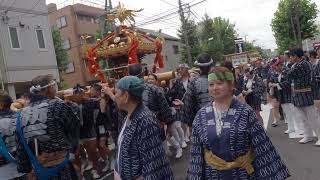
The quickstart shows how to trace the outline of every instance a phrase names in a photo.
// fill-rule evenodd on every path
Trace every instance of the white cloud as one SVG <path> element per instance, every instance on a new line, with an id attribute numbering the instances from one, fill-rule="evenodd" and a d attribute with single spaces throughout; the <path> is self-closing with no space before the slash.
<path id="1" fill-rule="evenodd" d="M 210 17 L 215 17 L 220 16 L 224 18 L 228 18 L 231 22 L 235 24 L 240 36 L 244 37 L 247 36 L 248 41 L 253 41 L 264 48 L 268 48 L 275 49 L 276 47 L 275 40 L 270 26 L 273 15 L 277 8 L 279 0 L 207 0 L 207 1 L 192 8 L 196 16 L 200 18 L 206 13 L 208 13 Z M 144 8 L 144 10 L 136 19 L 137 25 L 151 19 L 146 17 L 147 16 L 153 17 L 158 14 L 174 8 L 174 6 L 167 4 L 160 0 L 121 0 L 121 2 L 125 4 L 125 6 L 131 9 L 137 9 Z M 177 12 L 175 15 L 169 17 L 169 20 L 160 20 L 156 23 L 143 26 L 144 28 L 148 28 L 156 30 L 160 29 L 164 32 L 176 36 L 177 30 L 180 24 Z M 49 3 L 56 3 L 61 5 L 59 6 L 80 2 L 95 2 L 91 5 L 95 5 L 95 3 L 102 4 L 105 0 L 70 0 L 63 4 L 60 4 L 66 0 L 45 0 Z M 201 0 L 183 0 L 183 2 L 191 2 L 190 5 Z M 164 0 L 172 4 L 177 4 L 178 0 Z M 119 0 L 112 0 L 114 7 L 118 4 Z M 320 7 L 320 0 L 312 0 L 317 3 L 318 7 Z M 190 15 L 193 19 L 194 15 Z M 169 12 L 176 12 L 173 10 Z M 200 20 L 195 19 L 196 21 Z"/>

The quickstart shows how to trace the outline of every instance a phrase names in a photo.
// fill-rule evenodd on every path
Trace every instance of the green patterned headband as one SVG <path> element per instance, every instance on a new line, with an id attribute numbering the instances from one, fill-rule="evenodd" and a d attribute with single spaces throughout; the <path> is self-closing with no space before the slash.
<path id="1" fill-rule="evenodd" d="M 234 77 L 232 73 L 230 72 L 226 72 L 224 73 L 212 73 L 208 75 L 208 81 L 212 81 L 216 80 L 223 81 L 234 81 Z"/>

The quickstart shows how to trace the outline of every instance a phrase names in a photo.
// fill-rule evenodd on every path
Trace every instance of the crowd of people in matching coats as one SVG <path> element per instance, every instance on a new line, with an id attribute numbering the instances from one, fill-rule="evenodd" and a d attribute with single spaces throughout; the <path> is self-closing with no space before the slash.
<path id="1" fill-rule="evenodd" d="M 159 84 L 157 75 L 150 73 L 145 81 L 141 64 L 129 65 L 128 70 L 129 75 L 115 82 L 111 81 L 106 84 L 95 84 L 90 87 L 90 95 L 86 94 L 86 88 L 79 85 L 67 91 L 58 98 L 56 92 L 56 83 L 51 75 L 39 76 L 32 80 L 29 94 L 15 103 L 6 92 L 0 92 L 0 148 L 0 178 L 15 179 L 84 179 L 83 172 L 89 172 L 95 180 L 101 177 L 101 173 L 113 170 L 116 180 L 156 180 L 175 179 L 168 157 L 181 158 L 185 153 L 190 153 L 189 167 L 186 176 L 189 180 L 208 179 L 285 179 L 290 176 L 287 168 L 266 134 L 260 114 L 262 103 L 270 102 L 272 106 L 272 126 L 276 127 L 280 119 L 284 118 L 288 125 L 287 134 L 296 133 L 304 137 L 298 142 L 305 143 L 316 140 L 315 145 L 320 145 L 320 135 L 319 98 L 320 66 L 315 52 L 311 51 L 307 57 L 301 49 L 292 49 L 280 57 L 276 57 L 268 62 L 256 61 L 254 65 L 234 67 L 228 61 L 222 66 L 215 65 L 215 61 L 207 54 L 201 54 L 194 63 L 200 70 L 192 70 L 185 63 L 179 66 L 177 78 L 170 82 Z M 102 162 L 104 167 L 99 170 L 97 165 Z M 183 151 L 189 144 L 191 151 Z M 18 103 L 22 106 L 17 108 Z"/>

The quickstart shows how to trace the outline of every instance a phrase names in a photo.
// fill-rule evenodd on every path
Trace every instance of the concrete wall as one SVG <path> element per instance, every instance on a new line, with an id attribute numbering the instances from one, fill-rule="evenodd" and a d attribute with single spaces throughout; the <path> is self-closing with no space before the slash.
<path id="1" fill-rule="evenodd" d="M 165 72 L 174 70 L 179 66 L 181 59 L 181 57 L 180 52 L 176 54 L 174 51 L 173 45 L 174 46 L 178 46 L 178 49 L 180 49 L 181 45 L 182 44 L 178 41 L 166 40 L 162 52 L 165 67 L 161 69 L 160 68 L 160 72 Z M 145 63 L 149 65 L 153 65 L 155 54 L 151 54 L 144 57 L 144 58 L 141 63 Z M 153 69 L 151 68 L 153 67 L 149 67 L 149 70 Z"/>
<path id="2" fill-rule="evenodd" d="M 49 74 L 53 74 L 54 77 L 59 80 L 59 76 L 51 32 L 49 27 L 47 11 L 45 0 L 22 0 L 10 1 L 12 0 L 5 0 L 1 2 L 0 10 L 8 10 L 8 13 L 1 13 L 0 28 L 1 47 L 3 55 L 0 58 L 4 66 L 1 70 L 5 70 L 4 77 L 3 76 L 5 83 L 12 84 L 20 82 L 21 83 L 31 81 L 31 79 L 39 75 Z M 21 49 L 12 49 L 11 46 L 9 32 L 9 27 L 17 27 L 20 44 Z M 42 29 L 46 48 L 44 49 L 39 49 L 38 45 L 38 41 L 36 33 L 36 29 Z"/>

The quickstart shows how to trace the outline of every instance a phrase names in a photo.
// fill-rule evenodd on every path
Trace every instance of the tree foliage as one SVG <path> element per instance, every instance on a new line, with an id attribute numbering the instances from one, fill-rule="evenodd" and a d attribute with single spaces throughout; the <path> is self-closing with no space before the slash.
<path id="1" fill-rule="evenodd" d="M 246 42 L 244 43 L 245 51 L 253 51 L 258 52 L 263 59 L 270 58 L 263 49 L 259 46 L 257 46 L 250 42 Z"/>
<path id="2" fill-rule="evenodd" d="M 218 61 L 222 61 L 224 59 L 223 55 L 234 53 L 235 49 L 235 44 L 234 40 L 236 37 L 236 33 L 234 24 L 231 24 L 228 19 L 225 19 L 220 17 L 216 17 L 212 19 L 207 15 L 205 15 L 202 22 L 200 22 L 199 27 L 200 27 L 199 34 L 201 44 L 201 48 L 202 52 L 205 52 L 211 55 L 212 58 Z"/>
<path id="3" fill-rule="evenodd" d="M 67 52 L 63 47 L 63 42 L 61 36 L 60 31 L 54 28 L 52 30 L 52 35 L 54 47 L 55 49 L 56 59 L 58 67 L 60 78 L 59 88 L 62 88 L 63 84 L 63 79 L 61 75 L 67 68 L 68 64 L 68 57 Z"/>
<path id="4" fill-rule="evenodd" d="M 187 63 L 188 60 L 187 49 L 185 45 L 186 44 L 186 40 L 185 37 L 182 32 L 185 31 L 187 34 L 188 40 L 190 47 L 192 60 L 196 59 L 196 58 L 199 54 L 201 52 L 198 37 L 197 27 L 196 23 L 192 20 L 187 20 L 185 25 L 186 29 L 182 29 L 182 26 L 178 31 L 178 35 L 180 38 L 182 44 L 183 44 L 182 48 L 180 52 L 181 52 L 182 59 L 181 60 L 182 62 Z"/>
<path id="5" fill-rule="evenodd" d="M 236 36 L 236 33 L 234 24 L 231 24 L 228 19 L 220 18 L 222 17 L 210 18 L 207 14 L 203 17 L 202 21 L 197 24 L 192 20 L 188 20 L 186 25 L 187 29 L 186 29 L 188 37 L 190 48 L 191 46 L 191 54 L 193 61 L 200 53 L 205 52 L 211 55 L 214 60 L 220 61 L 224 60 L 223 55 L 234 53 L 235 47 L 234 40 Z M 182 59 L 185 63 L 187 60 L 187 49 L 184 45 L 182 48 Z M 178 35 L 180 38 L 182 43 L 185 44 L 185 39 L 182 33 L 182 29 L 180 29 Z"/>
<path id="6" fill-rule="evenodd" d="M 274 13 L 274 17 L 271 24 L 279 51 L 279 53 L 283 53 L 285 50 L 295 46 L 301 46 L 302 40 L 313 37 L 318 32 L 317 27 L 315 23 L 317 16 L 318 11 L 317 9 L 317 5 L 309 0 L 281 0 L 278 5 L 278 10 Z M 301 31 L 299 32 L 297 30 L 297 23 L 295 22 L 299 22 L 300 27 Z M 301 39 L 298 38 L 298 33 L 302 33 L 301 34 Z"/>

